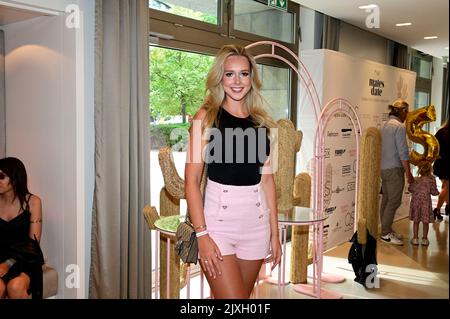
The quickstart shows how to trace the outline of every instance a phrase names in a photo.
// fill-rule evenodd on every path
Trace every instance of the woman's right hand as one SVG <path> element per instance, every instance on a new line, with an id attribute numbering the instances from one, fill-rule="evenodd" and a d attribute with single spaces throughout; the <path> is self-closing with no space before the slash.
<path id="1" fill-rule="evenodd" d="M 219 248 L 211 237 L 207 234 L 197 238 L 198 242 L 200 261 L 203 265 L 203 269 L 207 272 L 209 276 L 215 279 L 217 275 L 221 275 L 221 269 L 219 261 L 222 261 L 223 259 Z"/>
<path id="2" fill-rule="evenodd" d="M 4 263 L 0 263 L 0 278 L 1 278 L 8 273 L 9 269 L 9 267 L 6 262 L 2 262 Z"/>

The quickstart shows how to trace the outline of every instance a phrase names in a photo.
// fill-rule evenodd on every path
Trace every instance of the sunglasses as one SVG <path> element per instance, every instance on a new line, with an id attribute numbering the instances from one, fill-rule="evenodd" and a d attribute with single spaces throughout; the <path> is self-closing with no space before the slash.
<path id="1" fill-rule="evenodd" d="M 7 175 L 3 173 L 0 173 L 0 180 L 2 180 L 6 179 Z"/>

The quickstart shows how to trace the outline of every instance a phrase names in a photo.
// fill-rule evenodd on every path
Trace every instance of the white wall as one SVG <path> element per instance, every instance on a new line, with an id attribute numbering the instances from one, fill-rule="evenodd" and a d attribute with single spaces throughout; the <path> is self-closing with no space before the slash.
<path id="1" fill-rule="evenodd" d="M 12 128 L 16 123 L 10 127 L 8 139 L 11 152 L 16 152 L 26 157 L 32 167 L 27 166 L 30 173 L 35 176 L 30 181 L 31 190 L 43 197 L 44 202 L 45 223 L 42 244 L 50 264 L 58 269 L 60 286 L 58 298 L 88 298 L 92 209 L 94 185 L 94 149 L 95 145 L 94 116 L 94 61 L 95 0 L 5 0 L 14 6 L 42 12 L 48 11 L 61 17 L 51 19 L 27 21 L 22 28 L 20 24 L 5 26 L 11 32 L 10 48 L 24 46 L 19 50 L 10 50 L 19 54 L 10 57 L 11 67 L 22 64 L 30 66 L 13 75 L 10 85 L 11 98 L 9 106 L 16 121 L 21 118 L 21 113 L 36 113 L 37 124 L 25 130 L 26 134 Z M 81 12 L 81 23 L 80 28 L 68 30 L 64 24 L 65 18 L 63 12 L 68 4 L 77 4 Z M 65 267 L 71 263 L 79 266 L 80 274 L 79 288 L 73 289 L 65 287 Z M 28 91 L 38 91 L 37 95 L 30 94 L 27 99 L 19 95 L 19 87 Z M 22 141 L 27 138 L 33 142 L 30 152 L 26 151 L 30 144 Z M 37 59 L 34 55 L 37 47 L 40 55 Z M 52 178 L 59 186 L 48 183 Z M 33 50 L 28 44 L 39 44 Z M 47 203 L 44 197 L 52 197 Z M 39 144 L 46 145 L 42 149 Z"/>
<path id="2" fill-rule="evenodd" d="M 339 51 L 354 57 L 358 57 L 370 60 L 384 64 L 386 64 L 388 59 L 387 52 L 387 39 L 384 38 L 341 21 L 340 37 L 339 42 Z"/>
<path id="3" fill-rule="evenodd" d="M 75 206 L 76 210 L 76 223 L 71 225 L 76 225 L 76 237 L 77 247 L 71 247 L 76 250 L 77 263 L 80 267 L 81 277 L 80 287 L 77 291 L 77 298 L 88 298 L 90 258 L 91 226 L 92 218 L 92 205 L 95 179 L 94 164 L 95 141 L 94 118 L 94 98 L 95 46 L 94 42 L 95 20 L 95 1 L 91 0 L 4 0 L 14 5 L 23 6 L 28 9 L 39 11 L 48 10 L 63 13 L 68 4 L 78 4 L 82 17 L 81 28 L 76 30 L 75 41 L 76 68 L 74 76 L 77 85 L 69 88 L 76 91 L 77 103 L 76 107 L 77 111 L 74 118 L 69 121 L 76 123 L 76 142 L 77 156 L 75 166 L 78 172 L 76 181 L 77 193 Z M 71 238 L 74 232 L 62 233 L 63 238 Z M 59 273 L 61 282 L 65 276 L 63 268 Z M 56 149 L 63 151 L 57 145 Z"/>
<path id="4" fill-rule="evenodd" d="M 76 71 L 75 30 L 65 28 L 65 16 L 56 16 L 52 17 L 41 17 L 26 21 L 9 25 L 4 28 L 6 41 L 6 117 L 7 155 L 22 158 L 28 170 L 30 191 L 40 196 L 43 202 L 44 223 L 43 228 L 42 246 L 49 264 L 57 269 L 59 276 L 58 298 L 76 298 L 79 294 L 79 290 L 65 286 L 65 270 L 68 265 L 78 265 L 80 260 L 77 234 L 80 230 L 77 222 L 80 213 L 77 209 L 79 195 L 78 176 L 83 173 L 78 170 L 77 159 L 77 100 L 83 96 L 77 96 L 76 83 Z"/>
<path id="5" fill-rule="evenodd" d="M 65 11 L 66 6 L 69 4 L 77 3 L 79 1 L 73 0 L 2 0 L 2 2 L 5 2 L 11 4 L 11 6 L 16 6 L 18 7 L 25 6 L 29 8 L 37 9 L 41 8 L 45 10 Z"/>

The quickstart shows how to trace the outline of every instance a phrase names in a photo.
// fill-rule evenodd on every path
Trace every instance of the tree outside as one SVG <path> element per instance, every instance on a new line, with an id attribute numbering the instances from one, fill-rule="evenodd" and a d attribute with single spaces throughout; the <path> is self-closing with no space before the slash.
<path id="1" fill-rule="evenodd" d="M 186 123 L 186 115 L 194 115 L 202 103 L 205 95 L 205 80 L 213 59 L 212 57 L 203 55 L 175 50 L 152 47 L 150 51 L 150 111 L 153 121 L 157 121 L 162 122 L 169 117 L 180 115 L 182 123 Z"/>
<path id="2" fill-rule="evenodd" d="M 186 133 L 189 127 L 189 118 L 194 115 L 203 102 L 205 94 L 205 80 L 213 61 L 213 57 L 194 53 L 156 47 L 150 47 L 150 94 L 149 98 L 150 104 L 152 148 L 156 149 L 165 146 L 172 146 L 185 139 Z M 217 2 L 205 4 L 201 1 L 186 2 L 182 0 L 151 0 L 149 4 L 151 8 L 186 17 L 208 23 L 217 24 Z"/>
<path id="3" fill-rule="evenodd" d="M 213 62 L 213 57 L 204 55 L 175 50 L 154 47 L 150 47 L 150 107 L 152 142 L 152 148 L 158 148 L 164 146 L 171 146 L 180 141 L 181 137 L 171 140 L 170 135 L 174 128 L 184 128 L 187 130 L 189 126 L 188 118 L 196 113 L 203 102 L 205 95 L 205 82 L 207 74 Z"/>

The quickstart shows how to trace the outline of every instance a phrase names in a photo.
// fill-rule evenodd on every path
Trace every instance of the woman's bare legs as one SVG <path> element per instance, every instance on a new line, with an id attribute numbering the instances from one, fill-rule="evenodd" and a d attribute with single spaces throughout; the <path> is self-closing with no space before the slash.
<path id="1" fill-rule="evenodd" d="M 3 280 L 1 278 L 0 281 L 0 299 L 4 299 L 6 295 L 5 292 L 6 294 L 6 286 Z"/>
<path id="2" fill-rule="evenodd" d="M 449 181 L 447 180 L 440 180 L 442 181 L 442 185 L 440 194 L 439 195 L 437 205 L 436 207 L 439 211 L 445 201 L 448 205 L 448 197 L 449 185 Z"/>
<path id="3" fill-rule="evenodd" d="M 413 222 L 413 237 L 414 239 L 418 239 L 419 227 L 419 222 Z"/>
<path id="4" fill-rule="evenodd" d="M 248 294 L 249 298 L 252 292 L 260 270 L 263 262 L 263 259 L 259 260 L 247 260 L 237 259 L 241 272 L 243 280 L 244 286 Z"/>
<path id="5" fill-rule="evenodd" d="M 423 225 L 423 234 L 422 238 L 424 239 L 428 239 L 429 225 L 428 223 L 422 223 Z"/>
<path id="6" fill-rule="evenodd" d="M 208 272 L 205 272 L 203 262 L 201 262 L 201 265 L 212 291 L 214 298 L 219 299 L 248 299 L 251 293 L 257 276 L 262 264 L 263 260 L 252 261 L 239 259 L 234 255 L 223 256 L 223 261 L 219 261 L 222 270 L 222 274 L 217 276 L 215 279 L 209 276 Z"/>
<path id="7" fill-rule="evenodd" d="M 8 298 L 13 299 L 26 299 L 30 298 L 30 296 L 27 292 L 28 289 L 30 285 L 30 279 L 28 275 L 22 272 L 20 275 L 10 280 L 7 285 L 7 292 Z"/>

